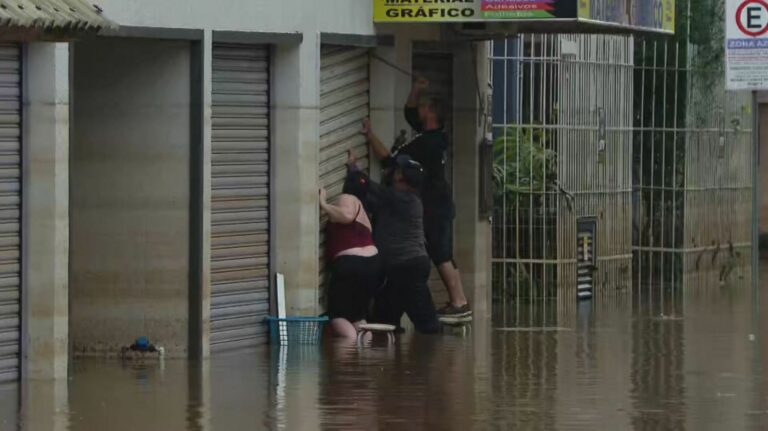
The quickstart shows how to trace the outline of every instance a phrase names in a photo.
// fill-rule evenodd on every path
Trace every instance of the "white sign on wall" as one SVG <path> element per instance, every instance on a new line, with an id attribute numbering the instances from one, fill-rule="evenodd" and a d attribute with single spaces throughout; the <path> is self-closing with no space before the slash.
<path id="1" fill-rule="evenodd" d="M 729 90 L 759 90 L 768 89 L 768 0 L 726 0 L 726 85 Z"/>

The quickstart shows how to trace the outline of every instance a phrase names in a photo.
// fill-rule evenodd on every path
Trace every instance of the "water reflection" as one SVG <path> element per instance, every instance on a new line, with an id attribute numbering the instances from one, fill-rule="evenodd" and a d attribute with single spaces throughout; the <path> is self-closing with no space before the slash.
<path id="1" fill-rule="evenodd" d="M 686 430 L 685 381 L 684 325 L 682 303 L 678 295 L 656 292 L 656 295 L 638 295 L 635 304 L 635 317 L 632 322 L 631 391 L 633 412 L 631 420 L 634 429 L 639 431 Z"/>
<path id="2" fill-rule="evenodd" d="M 19 397 L 19 391 L 17 385 L 4 384 L 0 384 L 0 430 L 17 430 L 16 423 L 17 414 L 20 408 Z"/>
<path id="3" fill-rule="evenodd" d="M 243 354 L 224 355 L 199 365 L 182 362 L 86 360 L 76 362 L 69 382 L 27 383 L 20 389 L 12 386 L 0 387 L 0 430 L 360 430 L 482 430 L 623 429 L 646 430 L 768 429 L 768 380 L 765 373 L 768 344 L 765 339 L 768 317 L 752 315 L 751 294 L 747 289 L 723 288 L 671 295 L 649 290 L 582 303 L 564 301 L 496 307 L 493 323 L 476 321 L 471 332 L 450 331 L 439 337 L 404 335 L 394 347 L 378 340 L 364 348 L 342 343 L 329 343 L 320 347 L 265 348 Z M 763 311 L 768 309 L 768 292 L 761 297 Z"/>

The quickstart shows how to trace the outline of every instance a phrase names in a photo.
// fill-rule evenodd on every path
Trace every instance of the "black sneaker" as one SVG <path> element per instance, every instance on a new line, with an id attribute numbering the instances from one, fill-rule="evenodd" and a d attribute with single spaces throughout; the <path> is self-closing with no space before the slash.
<path id="1" fill-rule="evenodd" d="M 445 306 L 436 311 L 440 318 L 463 318 L 471 316 L 472 312 L 468 303 L 458 307 L 448 302 Z"/>

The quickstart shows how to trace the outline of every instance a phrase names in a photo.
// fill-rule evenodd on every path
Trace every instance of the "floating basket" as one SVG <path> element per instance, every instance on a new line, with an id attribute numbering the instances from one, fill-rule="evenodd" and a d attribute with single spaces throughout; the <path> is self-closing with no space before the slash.
<path id="1" fill-rule="evenodd" d="M 270 339 L 270 343 L 278 345 L 316 345 L 320 343 L 324 326 L 328 321 L 328 317 L 289 317 L 285 318 L 269 317 L 266 320 L 269 326 Z"/>

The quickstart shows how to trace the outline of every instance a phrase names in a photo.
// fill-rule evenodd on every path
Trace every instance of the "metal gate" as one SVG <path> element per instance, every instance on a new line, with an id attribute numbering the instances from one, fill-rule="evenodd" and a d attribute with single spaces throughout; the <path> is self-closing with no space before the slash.
<path id="1" fill-rule="evenodd" d="M 640 38 L 635 42 L 634 155 L 634 228 L 635 278 L 639 295 L 652 295 L 658 286 L 674 291 L 689 287 L 698 289 L 728 285 L 748 285 L 751 279 L 752 144 L 753 118 L 749 92 L 726 92 L 722 45 L 724 27 L 721 16 L 691 22 L 691 28 L 679 29 L 674 38 Z"/>
<path id="2" fill-rule="evenodd" d="M 263 320 L 269 313 L 270 247 L 269 71 L 269 51 L 267 46 L 213 44 L 212 164 L 211 267 L 211 350 L 215 351 L 254 346 L 266 341 L 266 332 Z"/>
<path id="3" fill-rule="evenodd" d="M 562 287 L 574 285 L 571 256 L 562 252 L 576 249 L 573 216 L 597 216 L 595 247 L 597 270 L 593 279 L 596 297 L 632 286 L 638 305 L 655 296 L 657 289 L 699 288 L 749 284 L 751 254 L 752 108 L 748 92 L 727 92 L 724 85 L 723 40 L 724 27 L 722 15 L 714 13 L 695 20 L 680 20 L 673 37 L 645 36 L 641 38 L 605 35 L 522 35 L 515 39 L 494 42 L 493 65 L 494 92 L 496 209 L 494 220 L 494 292 L 501 298 L 561 296 Z"/>
<path id="4" fill-rule="evenodd" d="M 519 35 L 521 36 L 493 43 L 494 121 L 494 178 L 497 187 L 493 234 L 494 291 L 503 300 L 564 298 L 571 305 L 577 297 L 577 217 L 593 217 L 596 221 L 594 287 L 596 297 L 629 290 L 631 283 L 632 251 L 631 234 L 632 102 L 632 37 L 607 35 Z"/>
<path id="5" fill-rule="evenodd" d="M 13 44 L 2 44 L 0 48 L 0 382 L 17 380 L 19 375 L 20 329 L 20 237 L 21 150 L 21 62 L 20 46 Z"/>
<path id="6" fill-rule="evenodd" d="M 369 54 L 367 49 L 359 48 L 324 45 L 321 52 L 320 119 L 319 176 L 320 185 L 327 189 L 329 202 L 341 194 L 346 173 L 347 152 L 351 150 L 357 158 L 359 166 L 367 172 L 369 165 L 369 148 L 365 139 L 360 133 L 362 120 L 369 116 Z M 324 256 L 326 216 L 321 216 L 320 225 L 320 284 L 325 287 L 326 279 Z"/>

